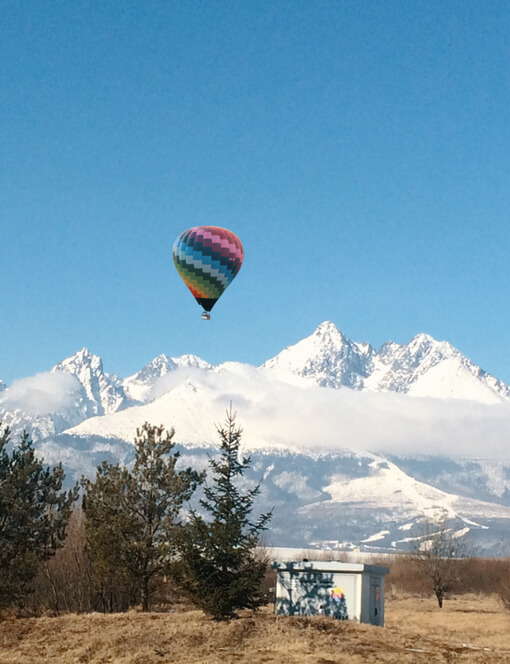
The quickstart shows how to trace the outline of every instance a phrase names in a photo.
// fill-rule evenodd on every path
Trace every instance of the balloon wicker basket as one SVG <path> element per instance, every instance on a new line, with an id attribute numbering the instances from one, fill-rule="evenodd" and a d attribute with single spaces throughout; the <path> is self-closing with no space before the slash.
<path id="1" fill-rule="evenodd" d="M 205 311 L 204 310 L 201 316 L 202 320 L 210 320 L 211 316 L 211 314 L 209 312 Z"/>

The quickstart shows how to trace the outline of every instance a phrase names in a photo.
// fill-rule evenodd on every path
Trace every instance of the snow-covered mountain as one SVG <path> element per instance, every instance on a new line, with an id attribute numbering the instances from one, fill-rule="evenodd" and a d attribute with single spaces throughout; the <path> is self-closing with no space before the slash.
<path id="1" fill-rule="evenodd" d="M 100 358 L 83 349 L 45 373 L 19 380 L 0 390 L 0 419 L 16 433 L 25 428 L 31 433 L 47 463 L 64 462 L 70 477 L 91 474 L 103 458 L 127 463 L 132 459 L 134 432 L 146 421 L 173 429 L 185 462 L 204 465 L 217 442 L 216 424 L 221 423 L 231 401 L 238 412 L 245 446 L 253 455 L 252 482 L 264 477 L 261 503 L 276 509 L 270 537 L 273 544 L 304 546 L 332 541 L 350 542 L 367 550 L 392 550 L 418 538 L 420 522 L 427 516 L 444 514 L 459 532 L 468 532 L 488 550 L 497 552 L 503 532 L 510 534 L 510 459 L 506 457 L 506 439 L 510 418 L 510 387 L 481 370 L 451 345 L 421 333 L 404 345 L 387 342 L 377 351 L 370 344 L 351 341 L 330 322 L 323 323 L 309 336 L 258 367 L 229 361 L 215 367 L 194 355 L 175 357 L 160 355 L 127 379 L 105 373 Z"/>
<path id="2" fill-rule="evenodd" d="M 417 397 L 450 398 L 493 404 L 510 402 L 510 387 L 482 370 L 447 342 L 437 341 L 425 334 L 419 334 L 406 345 L 387 342 L 377 352 L 370 344 L 351 341 L 330 322 L 324 322 L 308 337 L 284 350 L 258 368 L 249 368 L 252 373 L 259 371 L 266 389 L 271 389 L 268 381 L 275 380 L 276 384 L 311 385 L 335 389 L 350 388 L 359 392 L 404 394 Z M 104 372 L 101 358 L 84 348 L 52 368 L 49 373 L 60 376 L 60 381 L 52 380 L 46 373 L 20 380 L 7 387 L 0 380 L 0 418 L 16 431 L 26 427 L 36 439 L 59 433 L 91 418 L 107 416 L 148 403 L 178 385 L 168 377 L 176 373 L 182 378 L 189 375 L 232 374 L 236 363 L 227 363 L 214 367 L 193 354 L 174 358 L 162 353 L 135 374 L 124 379 Z M 239 365 L 245 372 L 248 365 Z"/>
<path id="3" fill-rule="evenodd" d="M 78 407 L 82 408 L 86 417 L 109 414 L 133 405 L 131 400 L 127 395 L 119 378 L 114 375 L 109 375 L 104 372 L 101 358 L 90 353 L 87 349 L 83 348 L 71 357 L 62 361 L 52 368 L 51 372 L 59 372 L 71 374 L 79 380 L 83 390 Z"/>
<path id="4" fill-rule="evenodd" d="M 40 440 L 62 432 L 91 418 L 105 416 L 138 406 L 152 399 L 152 390 L 158 379 L 170 372 L 183 367 L 206 371 L 212 367 L 206 362 L 192 355 L 171 358 L 165 355 L 160 355 L 132 376 L 122 379 L 115 375 L 104 372 L 102 359 L 83 348 L 72 356 L 61 361 L 48 372 L 16 381 L 8 388 L 0 389 L 0 420 L 3 426 L 9 426 L 14 436 L 26 428 L 34 440 Z"/>
<path id="5" fill-rule="evenodd" d="M 376 352 L 369 344 L 352 342 L 330 322 L 324 322 L 317 328 L 313 334 L 294 345 L 285 349 L 275 357 L 264 363 L 261 367 L 271 371 L 282 378 L 288 378 L 289 374 L 311 379 L 320 386 L 337 388 L 344 386 L 356 389 L 363 389 L 365 379 L 370 375 L 373 369 Z"/>
<path id="6" fill-rule="evenodd" d="M 171 372 L 184 367 L 207 371 L 211 370 L 212 366 L 208 363 L 193 355 L 185 355 L 178 357 L 170 357 L 165 354 L 161 354 L 145 366 L 138 372 L 122 381 L 122 385 L 126 393 L 133 399 L 137 401 L 144 402 L 150 399 L 151 392 L 157 380 Z"/>
<path id="7" fill-rule="evenodd" d="M 275 357 L 264 363 L 263 367 L 281 378 L 294 375 L 309 379 L 322 386 L 339 388 L 343 386 L 355 389 L 383 392 L 391 391 L 413 396 L 468 399 L 488 403 L 497 403 L 510 398 L 510 387 L 482 370 L 447 342 L 436 340 L 425 334 L 417 334 L 406 346 L 387 341 L 377 352 L 370 344 L 353 342 L 340 332 L 332 322 L 323 322 L 312 335 L 285 349 Z"/>
<path id="8" fill-rule="evenodd" d="M 0 418 L 4 426 L 9 426 L 15 435 L 25 428 L 35 441 L 58 433 L 81 422 L 90 417 L 111 413 L 133 405 L 133 401 L 125 392 L 118 378 L 105 373 L 100 357 L 92 354 L 84 348 L 56 365 L 48 372 L 15 381 L 12 386 L 0 392 Z"/>

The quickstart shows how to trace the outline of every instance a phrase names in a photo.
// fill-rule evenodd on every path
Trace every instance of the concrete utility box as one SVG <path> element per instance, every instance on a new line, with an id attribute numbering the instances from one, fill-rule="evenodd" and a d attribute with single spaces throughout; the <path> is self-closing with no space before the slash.
<path id="1" fill-rule="evenodd" d="M 330 615 L 338 619 L 351 620 L 382 626 L 384 622 L 384 577 L 390 570 L 386 567 L 336 562 L 303 561 L 299 562 L 276 562 L 272 565 L 277 571 L 275 603 L 275 612 L 279 615 Z"/>

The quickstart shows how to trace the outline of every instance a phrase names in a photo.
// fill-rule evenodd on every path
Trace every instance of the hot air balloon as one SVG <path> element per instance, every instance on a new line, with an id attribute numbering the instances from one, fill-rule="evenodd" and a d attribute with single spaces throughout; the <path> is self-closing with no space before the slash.
<path id="1" fill-rule="evenodd" d="M 211 310 L 219 298 L 235 277 L 241 268 L 244 256 L 244 251 L 240 240 L 234 233 L 224 228 L 213 226 L 197 226 L 183 232 L 174 243 L 172 253 L 175 266 L 181 277 L 197 301 L 205 309 L 201 318 L 209 320 Z"/>

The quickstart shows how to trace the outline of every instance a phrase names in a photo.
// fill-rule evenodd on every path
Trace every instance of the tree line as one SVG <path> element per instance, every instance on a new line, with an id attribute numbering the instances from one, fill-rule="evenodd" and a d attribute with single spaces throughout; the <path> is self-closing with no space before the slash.
<path id="1" fill-rule="evenodd" d="M 118 612 L 139 605 L 144 612 L 162 604 L 188 602 L 217 619 L 231 618 L 242 608 L 256 608 L 264 602 L 272 581 L 266 560 L 257 547 L 271 517 L 271 512 L 253 519 L 253 508 L 260 486 L 242 490 L 243 476 L 252 459 L 240 453 L 242 430 L 236 424 L 235 415 L 230 408 L 224 425 L 218 428 L 219 456 L 209 460 L 209 474 L 181 466 L 174 441 L 174 431 L 146 423 L 137 433 L 134 442 L 135 459 L 131 469 L 104 461 L 97 469 L 95 479 L 84 478 L 72 488 L 65 491 L 62 464 L 50 469 L 36 456 L 29 434 L 23 433 L 15 445 L 7 428 L 0 432 L 0 613 L 6 609 L 35 614 L 45 611 Z M 392 558 L 387 583 L 392 591 L 435 595 L 439 608 L 452 592 L 491 592 L 499 595 L 506 608 L 510 609 L 510 560 L 478 559 L 445 524 L 426 523 L 423 536 L 413 551 Z M 197 509 L 188 506 L 193 496 Z"/>
<path id="2" fill-rule="evenodd" d="M 219 437 L 219 456 L 209 459 L 209 472 L 199 472 L 190 467 L 182 468 L 174 440 L 174 431 L 146 423 L 138 430 L 134 441 L 135 459 L 131 468 L 104 461 L 97 469 L 95 479 L 84 478 L 68 491 L 63 488 L 65 476 L 61 464 L 50 470 L 36 457 L 30 437 L 25 432 L 14 446 L 7 428 L 0 434 L 0 609 L 26 609 L 45 602 L 54 610 L 86 610 L 121 611 L 137 605 L 147 612 L 163 592 L 186 599 L 216 619 L 232 618 L 242 608 L 257 608 L 264 600 L 262 585 L 268 562 L 258 552 L 259 540 L 271 517 L 271 512 L 253 518 L 253 505 L 261 485 L 248 489 L 242 487 L 242 476 L 251 463 L 250 456 L 242 456 L 240 449 L 242 430 L 236 423 L 236 415 L 230 407 L 224 424 L 217 428 Z M 198 490 L 201 496 L 194 509 L 189 502 Z"/>

